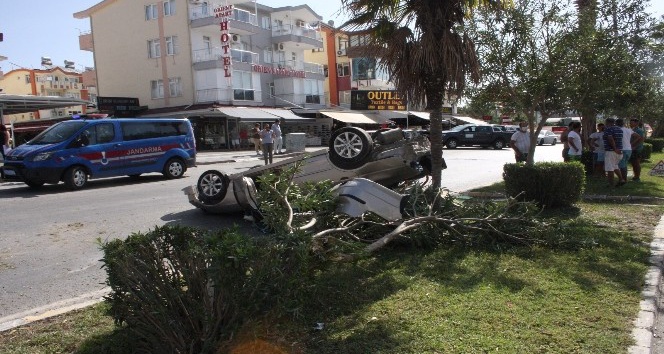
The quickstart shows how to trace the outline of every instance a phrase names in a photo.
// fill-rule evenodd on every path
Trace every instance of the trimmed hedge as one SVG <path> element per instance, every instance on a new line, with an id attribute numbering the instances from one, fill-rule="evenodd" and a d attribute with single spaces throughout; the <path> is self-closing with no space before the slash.
<path id="1" fill-rule="evenodd" d="M 647 138 L 649 139 L 645 139 L 645 143 L 651 144 L 652 146 L 652 152 L 656 152 L 658 153 L 663 151 L 664 147 L 664 138 Z"/>
<path id="2" fill-rule="evenodd" d="M 649 143 L 644 143 L 643 147 L 642 156 L 642 160 L 650 160 L 653 150 L 653 145 Z"/>
<path id="3" fill-rule="evenodd" d="M 504 164 L 503 178 L 505 182 L 506 195 L 526 201 L 533 201 L 541 207 L 562 207 L 569 206 L 579 201 L 584 190 L 585 184 L 585 173 L 583 164 L 579 162 L 558 163 L 560 162 L 545 162 L 532 165 L 517 163 Z"/>

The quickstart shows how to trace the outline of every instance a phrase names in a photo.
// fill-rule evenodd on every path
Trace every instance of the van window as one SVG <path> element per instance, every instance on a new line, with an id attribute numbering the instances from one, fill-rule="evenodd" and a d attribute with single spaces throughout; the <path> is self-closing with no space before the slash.
<path id="1" fill-rule="evenodd" d="M 84 121 L 68 121 L 66 122 L 62 122 L 52 126 L 38 135 L 27 143 L 27 145 L 41 145 L 58 143 L 64 141 L 68 139 L 75 133 L 88 123 Z"/>
<path id="2" fill-rule="evenodd" d="M 103 123 L 89 127 L 83 131 L 82 136 L 82 140 L 85 146 L 107 143 L 113 141 L 115 135 L 114 131 L 114 127 L 112 123 Z"/>
<path id="3" fill-rule="evenodd" d="M 186 135 L 188 131 L 186 124 L 183 122 L 122 122 L 121 127 L 124 138 L 125 141 L 142 139 L 166 137 L 173 136 Z"/>

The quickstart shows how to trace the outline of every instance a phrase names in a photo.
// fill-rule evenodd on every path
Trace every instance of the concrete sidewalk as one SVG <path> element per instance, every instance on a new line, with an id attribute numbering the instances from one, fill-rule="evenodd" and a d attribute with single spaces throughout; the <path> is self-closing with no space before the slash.
<path id="1" fill-rule="evenodd" d="M 263 162 L 263 154 L 259 155 L 253 150 L 215 150 L 211 151 L 197 151 L 197 165 L 206 165 L 218 163 L 228 163 L 244 161 L 252 161 Z M 309 147 L 305 148 L 305 151 L 295 152 L 283 151 L 285 153 L 273 155 L 273 160 L 293 157 L 304 153 L 317 151 L 323 149 L 327 149 L 326 147 L 318 146 L 316 147 Z"/>

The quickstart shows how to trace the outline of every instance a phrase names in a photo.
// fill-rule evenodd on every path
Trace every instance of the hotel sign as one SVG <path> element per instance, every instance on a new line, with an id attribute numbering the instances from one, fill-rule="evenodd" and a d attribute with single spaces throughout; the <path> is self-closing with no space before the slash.
<path id="1" fill-rule="evenodd" d="M 306 74 L 305 71 L 298 71 L 290 69 L 277 68 L 270 66 L 268 66 L 253 64 L 251 69 L 255 72 L 285 76 L 293 77 L 306 78 Z"/>
<path id="2" fill-rule="evenodd" d="M 396 90 L 351 90 L 351 110 L 406 110 L 406 100 L 401 97 Z"/>
<path id="3" fill-rule="evenodd" d="M 221 18 L 220 26 L 221 36 L 220 38 L 222 46 L 223 51 L 222 55 L 221 60 L 223 64 L 224 72 L 224 77 L 231 77 L 231 65 L 230 44 L 231 38 L 229 34 L 229 22 L 228 18 L 232 16 L 233 12 L 233 5 L 225 5 L 214 8 L 215 18 Z"/>

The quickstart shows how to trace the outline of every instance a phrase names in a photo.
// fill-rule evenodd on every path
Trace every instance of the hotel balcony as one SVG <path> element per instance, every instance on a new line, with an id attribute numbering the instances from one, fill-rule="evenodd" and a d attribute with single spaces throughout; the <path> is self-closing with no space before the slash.
<path id="1" fill-rule="evenodd" d="M 214 102 L 220 104 L 224 104 L 244 106 L 269 106 L 286 107 L 296 105 L 309 108 L 321 108 L 325 106 L 325 98 L 324 94 L 308 94 L 276 93 L 272 96 L 259 90 L 226 88 L 211 88 L 196 90 L 196 103 L 209 103 Z"/>
<path id="2" fill-rule="evenodd" d="M 221 61 L 224 54 L 224 49 L 222 48 L 216 47 L 214 48 L 194 50 L 192 58 L 193 58 L 193 63 L 199 63 L 213 61 Z M 252 52 L 234 49 L 230 50 L 230 55 L 232 62 L 236 63 L 240 63 L 257 64 L 259 61 L 259 54 Z"/>
<path id="3" fill-rule="evenodd" d="M 229 28 L 231 28 L 233 33 L 250 35 L 256 33 L 259 29 L 256 15 L 251 13 L 251 12 L 239 9 L 234 9 L 233 14 L 229 20 Z M 189 16 L 191 28 L 196 28 L 208 26 L 219 26 L 219 19 L 215 18 L 213 5 L 206 4 L 191 7 Z"/>
<path id="4" fill-rule="evenodd" d="M 320 48 L 323 46 L 321 34 L 319 30 L 293 25 L 282 25 L 272 27 L 272 41 L 275 43 L 283 44 L 284 50 L 306 50 Z"/>
<path id="5" fill-rule="evenodd" d="M 275 63 L 277 68 L 281 69 L 285 69 L 299 71 L 303 71 L 307 73 L 317 74 L 324 75 L 324 66 L 321 64 L 307 62 L 288 60 Z"/>

